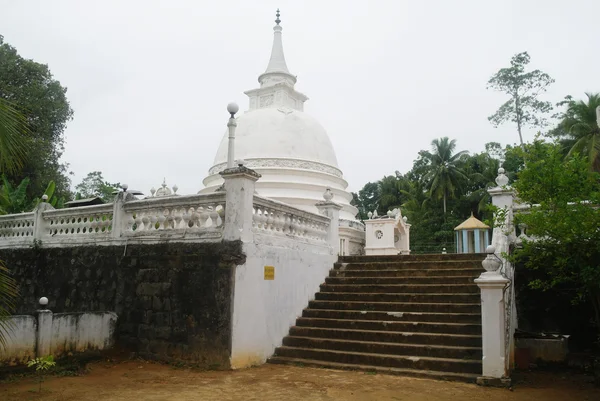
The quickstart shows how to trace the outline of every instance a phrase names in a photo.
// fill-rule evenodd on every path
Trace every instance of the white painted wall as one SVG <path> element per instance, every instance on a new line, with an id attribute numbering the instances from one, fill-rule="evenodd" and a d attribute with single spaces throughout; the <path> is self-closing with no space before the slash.
<path id="1" fill-rule="evenodd" d="M 254 234 L 254 243 L 244 243 L 244 251 L 247 256 L 246 265 L 238 266 L 235 275 L 231 364 L 232 368 L 241 368 L 264 363 L 273 353 L 303 310 L 318 291 L 329 271 L 333 267 L 334 257 L 329 246 L 266 235 Z M 275 267 L 275 280 L 264 280 L 264 265 Z"/>
<path id="2" fill-rule="evenodd" d="M 37 356 L 45 356 L 50 354 L 57 357 L 70 352 L 82 352 L 88 350 L 100 350 L 110 348 L 113 344 L 117 315 L 111 312 L 62 313 L 55 314 L 45 309 L 36 316 L 30 315 L 18 315 L 8 318 L 11 329 L 8 335 L 6 349 L 0 348 L 0 365 L 15 365 L 24 363 Z"/>
<path id="3" fill-rule="evenodd" d="M 35 317 L 30 315 L 16 315 L 9 318 L 10 331 L 5 333 L 6 341 L 6 348 L 0 346 L 0 366 L 11 366 L 24 363 L 35 356 L 37 321 Z"/>
<path id="4" fill-rule="evenodd" d="M 70 352 L 81 352 L 92 349 L 97 350 L 103 350 L 111 347 L 113 343 L 114 333 L 117 317 L 116 313 L 110 312 L 87 312 L 85 313 L 61 313 L 53 315 L 51 338 L 51 352 L 55 357 Z"/>

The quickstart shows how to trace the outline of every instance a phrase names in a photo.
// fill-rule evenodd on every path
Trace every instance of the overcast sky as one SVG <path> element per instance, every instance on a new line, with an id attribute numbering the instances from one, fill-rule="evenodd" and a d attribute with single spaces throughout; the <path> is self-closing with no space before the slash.
<path id="1" fill-rule="evenodd" d="M 150 187 L 158 187 L 164 177 L 182 193 L 197 193 L 212 162 L 227 123 L 226 103 L 234 100 L 246 111 L 249 103 L 243 91 L 258 87 L 257 78 L 267 66 L 271 48 L 275 9 L 280 7 L 285 54 L 290 71 L 299 77 L 295 88 L 310 97 L 304 110 L 318 119 L 327 130 L 335 148 L 339 164 L 354 191 L 384 175 L 408 171 L 419 150 L 429 148 L 432 139 L 444 136 L 457 139 L 459 150 L 482 151 L 485 142 L 517 143 L 518 137 L 514 127 L 493 128 L 487 119 L 505 99 L 504 95 L 486 90 L 486 81 L 516 53 L 528 50 L 534 67 L 549 73 L 556 81 L 544 98 L 556 102 L 568 94 L 581 98 L 585 91 L 600 92 L 600 0 L 504 0 L 368 1 L 258 0 L 248 1 L 166 0 L 160 1 L 0 0 L 0 34 L 24 57 L 48 64 L 55 77 L 68 89 L 67 95 L 75 115 L 67 127 L 64 161 L 69 162 L 74 186 L 90 171 L 101 170 L 108 181 L 125 183 L 148 194 Z M 529 130 L 524 139 L 531 140 L 535 132 Z"/>

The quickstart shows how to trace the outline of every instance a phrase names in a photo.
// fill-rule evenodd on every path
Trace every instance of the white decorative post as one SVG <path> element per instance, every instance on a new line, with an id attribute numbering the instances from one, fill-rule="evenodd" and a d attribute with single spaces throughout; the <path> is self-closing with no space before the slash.
<path id="1" fill-rule="evenodd" d="M 113 213 L 111 229 L 111 236 L 116 239 L 120 238 L 124 229 L 124 225 L 127 224 L 126 220 L 126 216 L 123 207 L 124 203 L 128 200 L 128 191 L 127 193 L 128 185 L 123 183 L 121 186 L 122 191 L 118 193 L 114 200 L 113 207 Z"/>
<path id="2" fill-rule="evenodd" d="M 232 102 L 227 105 L 227 111 L 231 114 L 227 125 L 229 133 L 228 140 L 228 148 L 227 169 L 234 168 L 235 164 L 234 162 L 235 158 L 235 149 L 234 145 L 235 141 L 235 130 L 237 123 L 235 119 L 235 115 L 239 110 L 239 106 L 235 103 Z"/>
<path id="3" fill-rule="evenodd" d="M 339 212 L 342 208 L 342 206 L 332 201 L 334 195 L 329 187 L 328 187 L 323 195 L 324 201 L 318 202 L 316 205 L 320 213 L 330 218 L 330 224 L 328 228 L 328 234 L 327 236 L 328 242 L 333 249 L 333 254 L 336 258 L 340 253 L 339 223 Z"/>
<path id="4" fill-rule="evenodd" d="M 35 216 L 34 219 L 34 239 L 40 242 L 43 238 L 46 227 L 43 217 L 43 213 L 47 210 L 52 210 L 55 208 L 47 202 L 48 197 L 45 193 L 42 197 L 42 201 L 37 206 L 34 211 Z"/>
<path id="5" fill-rule="evenodd" d="M 483 370 L 483 377 L 478 379 L 478 383 L 482 384 L 487 382 L 491 379 L 502 379 L 507 377 L 505 338 L 505 317 L 504 290 L 506 286 L 510 281 L 501 275 L 499 271 L 502 261 L 495 254 L 495 248 L 489 245 L 486 250 L 487 256 L 482 264 L 486 271 L 480 275 L 480 277 L 474 280 L 481 290 L 482 339 L 482 348 L 483 356 L 482 360 Z"/>
<path id="6" fill-rule="evenodd" d="M 252 230 L 253 212 L 253 201 L 256 181 L 260 178 L 261 175 L 239 163 L 238 167 L 228 168 L 220 173 L 224 180 L 224 189 L 226 193 L 226 199 L 223 240 L 240 240 L 244 242 L 252 242 L 253 238 Z"/>
<path id="7" fill-rule="evenodd" d="M 52 325 L 53 317 L 53 313 L 47 309 L 48 299 L 42 296 L 39 300 L 40 308 L 37 312 L 38 313 L 36 343 L 37 343 L 36 350 L 36 357 L 42 357 L 47 356 L 51 354 Z"/>

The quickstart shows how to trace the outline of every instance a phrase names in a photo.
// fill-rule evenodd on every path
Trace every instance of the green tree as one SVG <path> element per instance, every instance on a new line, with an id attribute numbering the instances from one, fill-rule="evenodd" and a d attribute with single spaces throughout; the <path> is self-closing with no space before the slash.
<path id="1" fill-rule="evenodd" d="M 572 291 L 574 301 L 586 299 L 592 303 L 595 313 L 594 318 L 600 333 L 600 229 L 600 208 L 600 175 L 590 169 L 586 155 L 582 156 L 576 153 L 565 159 L 559 144 L 550 144 L 537 140 L 528 146 L 524 155 L 526 167 L 521 171 L 514 186 L 523 202 L 538 205 L 532 207 L 529 213 L 518 215 L 518 221 L 527 224 L 528 228 L 527 234 L 536 240 L 524 241 L 522 250 L 516 252 L 517 261 L 522 261 L 527 267 L 538 271 L 538 278 L 529 283 L 529 287 L 543 290 Z"/>
<path id="2" fill-rule="evenodd" d="M 368 212 L 372 212 L 377 209 L 380 195 L 379 188 L 379 183 L 368 182 L 358 193 L 356 197 L 356 205 L 359 210 L 359 219 L 364 220 L 368 218 Z"/>
<path id="3" fill-rule="evenodd" d="M 84 198 L 99 197 L 106 202 L 111 202 L 114 198 L 113 192 L 121 187 L 119 183 L 110 183 L 105 181 L 100 171 L 95 171 L 89 173 L 75 188 L 77 192 L 76 195 L 77 198 Z"/>
<path id="4" fill-rule="evenodd" d="M 19 112 L 17 108 L 11 103 L 0 97 L 0 171 L 15 173 L 19 171 L 22 167 L 26 156 L 26 141 L 30 133 L 25 116 Z"/>
<path id="5" fill-rule="evenodd" d="M 559 138 L 561 143 L 567 152 L 567 157 L 577 153 L 587 156 L 591 168 L 597 172 L 600 172 L 600 93 L 586 93 L 587 101 L 581 100 L 575 101 L 569 96 L 562 102 L 558 105 L 566 105 L 566 110 L 558 116 L 562 118 L 557 127 L 549 132 L 549 136 Z"/>
<path id="6" fill-rule="evenodd" d="M 472 204 L 477 206 L 470 210 L 475 213 L 485 211 L 491 199 L 487 189 L 496 186 L 495 180 L 498 174 L 500 163 L 499 159 L 492 157 L 488 151 L 465 158 L 464 171 L 469 178 L 466 184 L 465 198 Z M 486 149 L 488 148 L 486 143 Z M 495 154 L 498 155 L 497 151 Z"/>
<path id="7" fill-rule="evenodd" d="M 21 213 L 27 211 L 31 203 L 28 201 L 26 193 L 30 180 L 25 178 L 15 187 L 11 184 L 5 176 L 2 176 L 2 186 L 0 189 L 0 214 L 8 214 Z"/>
<path id="8" fill-rule="evenodd" d="M 15 300 L 18 294 L 18 290 L 16 282 L 12 277 L 9 270 L 5 266 L 1 260 L 0 263 L 0 348 L 6 348 L 6 338 L 8 334 L 13 328 L 8 319 L 14 310 L 15 308 Z"/>
<path id="9" fill-rule="evenodd" d="M 427 172 L 424 177 L 427 187 L 432 198 L 437 199 L 443 199 L 443 211 L 445 216 L 447 210 L 447 199 L 453 197 L 456 191 L 468 178 L 461 168 L 461 163 L 469 152 L 463 151 L 454 153 L 456 146 L 456 140 L 451 140 L 447 137 L 432 140 L 432 152 L 422 151 L 422 157 L 427 160 L 428 164 Z"/>
<path id="10" fill-rule="evenodd" d="M 522 129 L 527 126 L 543 127 L 546 123 L 545 119 L 539 115 L 547 113 L 553 109 L 550 102 L 538 100 L 539 94 L 545 91 L 555 81 L 549 75 L 539 70 L 525 71 L 530 61 L 530 57 L 526 51 L 513 56 L 510 67 L 500 69 L 488 82 L 487 87 L 507 94 L 511 97 L 494 113 L 487 119 L 496 127 L 508 121 L 516 123 L 521 146 L 524 147 Z"/>
<path id="11" fill-rule="evenodd" d="M 11 104 L 0 97 L 0 171 L 16 173 L 22 166 L 26 148 L 24 144 L 30 131 L 24 116 Z M 13 328 L 8 318 L 15 308 L 15 300 L 18 294 L 18 289 L 15 281 L 11 276 L 9 271 L 0 260 L 0 348 L 6 348 L 6 337 Z M 4 184 L 0 191 L 0 213 L 6 213 L 7 203 L 14 201 L 18 203 L 20 197 L 18 191 L 25 191 L 18 188 L 17 195 L 12 191 L 6 191 L 10 185 L 3 174 L 2 179 Z M 19 187 L 27 187 L 28 181 L 20 183 Z"/>
<path id="12" fill-rule="evenodd" d="M 407 199 L 405 194 L 410 188 L 410 183 L 408 179 L 398 172 L 394 175 L 384 176 L 379 182 L 379 192 L 378 213 L 383 214 L 387 213 L 390 210 L 401 207 L 402 203 Z"/>
<path id="13" fill-rule="evenodd" d="M 0 34 L 0 99 L 11 103 L 14 108 L 22 112 L 24 120 L 31 133 L 26 138 L 27 151 L 20 172 L 7 171 L 7 177 L 12 184 L 19 183 L 27 176 L 30 180 L 27 196 L 30 201 L 41 195 L 50 181 L 55 181 L 57 197 L 70 197 L 69 189 L 70 185 L 66 166 L 59 161 L 63 151 L 63 135 L 67 122 L 72 118 L 73 112 L 66 98 L 66 88 L 62 87 L 58 81 L 54 79 L 47 65 L 41 64 L 21 57 L 13 46 L 3 42 L 3 38 Z M 0 146 L 0 153 L 4 150 Z"/>

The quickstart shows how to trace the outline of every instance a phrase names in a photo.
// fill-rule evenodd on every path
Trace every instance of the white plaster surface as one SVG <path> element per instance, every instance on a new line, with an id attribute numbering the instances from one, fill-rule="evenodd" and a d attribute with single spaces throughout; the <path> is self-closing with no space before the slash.
<path id="1" fill-rule="evenodd" d="M 31 315 L 15 315 L 10 318 L 10 330 L 5 334 L 6 340 L 6 348 L 0 346 L 0 366 L 5 365 L 13 365 L 23 363 L 30 359 L 35 357 L 36 336 L 37 322 L 36 318 Z"/>
<path id="2" fill-rule="evenodd" d="M 82 352 L 88 350 L 100 350 L 109 348 L 113 345 L 114 333 L 117 317 L 116 313 L 108 312 L 62 313 L 54 314 L 48 310 L 43 310 L 37 312 L 37 317 L 32 315 L 17 315 L 9 318 L 12 329 L 8 336 L 6 349 L 0 348 L 0 366 L 7 364 L 11 365 L 22 364 L 33 358 L 51 355 L 57 357 L 70 352 Z"/>
<path id="3" fill-rule="evenodd" d="M 480 287 L 481 291 L 482 338 L 482 372 L 484 377 L 501 378 L 507 376 L 505 332 L 505 315 L 504 296 L 503 292 L 506 285 L 509 281 L 496 272 L 484 272 L 479 278 L 475 279 L 475 283 Z"/>
<path id="4" fill-rule="evenodd" d="M 101 350 L 109 348 L 112 344 L 115 325 L 116 325 L 117 315 L 111 312 L 87 312 L 85 313 L 64 313 L 54 314 L 52 324 L 51 340 L 52 354 L 55 356 L 70 352 L 82 352 L 88 350 Z"/>
<path id="5" fill-rule="evenodd" d="M 235 275 L 231 364 L 233 368 L 241 368 L 264 363 L 273 353 L 275 348 L 281 344 L 282 340 L 288 333 L 289 329 L 318 290 L 332 266 L 334 259 L 330 247 L 267 235 L 255 234 L 254 243 L 244 243 L 244 250 L 247 256 L 245 265 L 237 267 Z M 264 280 L 264 266 L 275 266 L 275 280 Z"/>

